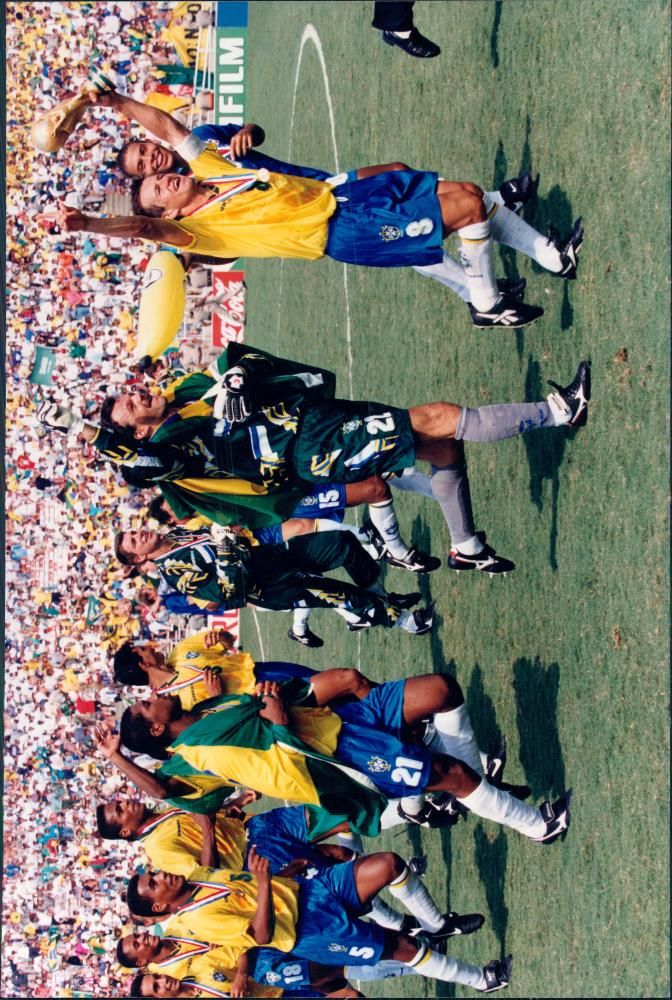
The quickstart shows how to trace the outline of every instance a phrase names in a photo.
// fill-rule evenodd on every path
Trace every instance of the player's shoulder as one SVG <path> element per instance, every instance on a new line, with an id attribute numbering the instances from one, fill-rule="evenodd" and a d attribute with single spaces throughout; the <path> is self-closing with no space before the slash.
<path id="1" fill-rule="evenodd" d="M 210 124 L 198 125 L 193 129 L 192 134 L 202 141 L 229 142 L 234 135 L 240 131 L 240 126 L 232 124 L 220 125 Z"/>

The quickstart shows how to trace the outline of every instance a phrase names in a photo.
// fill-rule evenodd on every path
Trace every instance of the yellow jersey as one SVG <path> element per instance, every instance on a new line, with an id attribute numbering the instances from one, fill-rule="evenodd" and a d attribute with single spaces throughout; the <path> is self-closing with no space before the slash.
<path id="1" fill-rule="evenodd" d="M 155 868 L 188 878 L 193 870 L 201 864 L 200 857 L 203 844 L 203 834 L 192 814 L 179 809 L 174 809 L 153 817 L 138 830 L 137 837 L 141 842 L 149 861 Z M 242 821 L 217 814 L 215 826 L 215 839 L 221 866 L 234 869 L 242 868 L 247 850 L 245 830 Z"/>
<path id="2" fill-rule="evenodd" d="M 220 645 L 208 649 L 205 644 L 205 636 L 208 632 L 199 632 L 184 639 L 173 648 L 167 657 L 166 664 L 175 671 L 173 678 L 165 682 L 157 691 L 162 694 L 177 694 L 183 709 L 189 712 L 198 703 L 212 697 L 207 691 L 203 678 L 203 671 L 209 667 L 221 667 L 221 679 L 224 683 L 224 694 L 253 694 L 255 687 L 254 661 L 248 653 L 233 654 L 228 655 Z"/>
<path id="3" fill-rule="evenodd" d="M 328 183 L 309 178 L 240 168 L 233 165 L 216 152 L 212 145 L 207 147 L 195 157 L 187 160 L 195 178 L 213 184 L 214 198 L 190 215 L 173 223 L 191 237 L 191 242 L 180 249 L 224 258 L 251 257 L 263 258 L 274 257 L 315 260 L 324 256 L 328 233 L 328 221 L 338 205 Z"/>
<path id="4" fill-rule="evenodd" d="M 199 867 L 192 872 L 189 880 L 193 891 L 189 900 L 167 918 L 161 921 L 166 935 L 192 939 L 217 945 L 219 958 L 230 968 L 235 968 L 241 953 L 258 945 L 250 931 L 250 926 L 256 914 L 258 905 L 258 882 L 254 873 Z M 299 886 L 294 880 L 277 877 L 271 879 L 274 918 L 273 937 L 267 946 L 288 953 L 295 945 Z"/>
<path id="5" fill-rule="evenodd" d="M 150 973 L 165 974 L 181 980 L 188 977 L 200 985 L 217 989 L 229 993 L 230 984 L 236 973 L 236 967 L 226 964 L 230 959 L 230 949 L 213 947 L 198 941 L 185 938 L 170 938 L 174 946 L 172 954 L 157 962 L 148 963 L 146 971 Z M 248 978 L 248 995 L 254 997 L 280 997 L 284 991 L 279 988 L 260 984 Z"/>

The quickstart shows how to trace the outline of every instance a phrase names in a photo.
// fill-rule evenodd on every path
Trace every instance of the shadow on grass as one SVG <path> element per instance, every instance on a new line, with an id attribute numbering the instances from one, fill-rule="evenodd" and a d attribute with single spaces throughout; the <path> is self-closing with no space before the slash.
<path id="1" fill-rule="evenodd" d="M 508 841 L 506 832 L 501 827 L 496 835 L 489 835 L 480 823 L 474 831 L 475 859 L 485 891 L 492 929 L 498 939 L 500 948 L 500 958 L 506 955 L 506 936 L 509 912 L 505 902 L 505 893 Z"/>
<path id="2" fill-rule="evenodd" d="M 565 459 L 566 442 L 575 436 L 577 429 L 557 429 L 548 431 L 532 431 L 522 436 L 530 472 L 529 490 L 531 500 L 540 512 L 544 510 L 544 481 L 549 480 L 551 495 L 549 550 L 549 564 L 553 572 L 557 572 L 558 566 L 557 552 L 558 526 L 559 470 Z M 529 355 L 525 386 L 525 400 L 530 401 L 542 400 L 548 393 L 548 387 L 542 384 L 539 363 Z M 565 377 L 559 373 L 560 379 Z"/>
<path id="3" fill-rule="evenodd" d="M 520 658 L 513 664 L 513 671 L 520 745 L 520 758 L 526 781 L 531 787 L 534 801 L 542 797 L 556 798 L 563 794 L 566 789 L 565 767 L 557 727 L 557 716 L 560 669 L 556 662 L 545 666 L 537 659 Z"/>
<path id="4" fill-rule="evenodd" d="M 496 0 L 494 5 L 495 9 L 490 39 L 490 54 L 492 65 L 495 69 L 499 66 L 498 35 L 502 12 L 502 0 Z"/>

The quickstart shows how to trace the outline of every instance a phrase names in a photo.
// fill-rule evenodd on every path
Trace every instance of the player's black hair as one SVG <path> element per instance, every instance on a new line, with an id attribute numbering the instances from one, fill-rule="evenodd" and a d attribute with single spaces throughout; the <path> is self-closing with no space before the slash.
<path id="1" fill-rule="evenodd" d="M 100 420 L 102 425 L 126 437 L 132 437 L 128 427 L 122 425 L 113 419 L 112 414 L 112 410 L 119 397 L 110 395 L 105 398 L 101 407 Z"/>
<path id="2" fill-rule="evenodd" d="M 125 968 L 133 969 L 138 967 L 136 963 L 131 961 L 125 953 L 124 951 L 123 944 L 127 936 L 127 934 L 117 942 L 115 953 L 116 960 L 118 964 Z"/>
<path id="3" fill-rule="evenodd" d="M 140 896 L 138 889 L 139 874 L 137 873 L 130 878 L 126 891 L 126 899 L 131 915 L 142 917 L 150 917 L 155 915 L 155 911 L 153 911 L 151 901 Z M 167 912 L 167 908 L 163 912 Z"/>
<path id="4" fill-rule="evenodd" d="M 145 753 L 158 760 L 165 760 L 170 757 L 165 748 L 173 741 L 166 728 L 163 734 L 158 736 L 151 733 L 151 721 L 138 714 L 134 715 L 131 708 L 127 708 L 122 716 L 120 726 L 120 736 L 122 744 L 130 750 L 139 754 Z"/>
<path id="5" fill-rule="evenodd" d="M 121 646 L 115 653 L 113 659 L 114 679 L 118 684 L 141 686 L 147 685 L 147 676 L 140 666 L 140 655 L 129 640 Z"/>
<path id="6" fill-rule="evenodd" d="M 143 182 L 146 178 L 137 177 L 133 180 L 130 186 L 131 204 L 133 215 L 155 218 L 163 217 L 164 211 L 161 207 L 150 207 L 146 208 L 141 205 L 140 198 L 140 190 Z"/>
<path id="7" fill-rule="evenodd" d="M 116 164 L 123 174 L 128 177 L 132 176 L 125 167 L 125 162 L 128 149 L 132 144 L 141 141 L 137 139 L 130 139 L 122 145 L 117 154 L 116 160 Z"/>
<path id="8" fill-rule="evenodd" d="M 124 566 L 133 566 L 133 563 L 130 558 L 121 549 L 122 538 L 125 532 L 120 532 L 115 536 L 114 545 L 115 555 L 118 561 Z"/>
<path id="9" fill-rule="evenodd" d="M 142 972 L 138 972 L 134 977 L 130 985 L 129 996 L 133 998 L 139 998 L 143 996 L 141 989 L 142 981 L 146 973 Z"/>
<path id="10" fill-rule="evenodd" d="M 171 515 L 163 508 L 164 498 L 161 494 L 152 499 L 148 507 L 149 515 L 163 525 L 169 525 L 171 522 Z"/>
<path id="11" fill-rule="evenodd" d="M 104 839 L 112 840 L 121 839 L 120 834 L 120 825 L 116 822 L 108 822 L 105 816 L 105 805 L 101 803 L 96 808 L 96 816 L 98 832 L 100 836 Z"/>

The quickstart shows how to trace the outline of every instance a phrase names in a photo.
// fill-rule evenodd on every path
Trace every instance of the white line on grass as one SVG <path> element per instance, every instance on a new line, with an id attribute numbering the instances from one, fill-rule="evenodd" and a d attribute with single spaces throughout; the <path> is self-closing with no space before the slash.
<path id="1" fill-rule="evenodd" d="M 266 661 L 266 657 L 263 644 L 262 636 L 256 611 L 252 609 L 252 614 L 255 624 L 258 636 L 261 653 L 261 657 L 262 661 Z"/>

